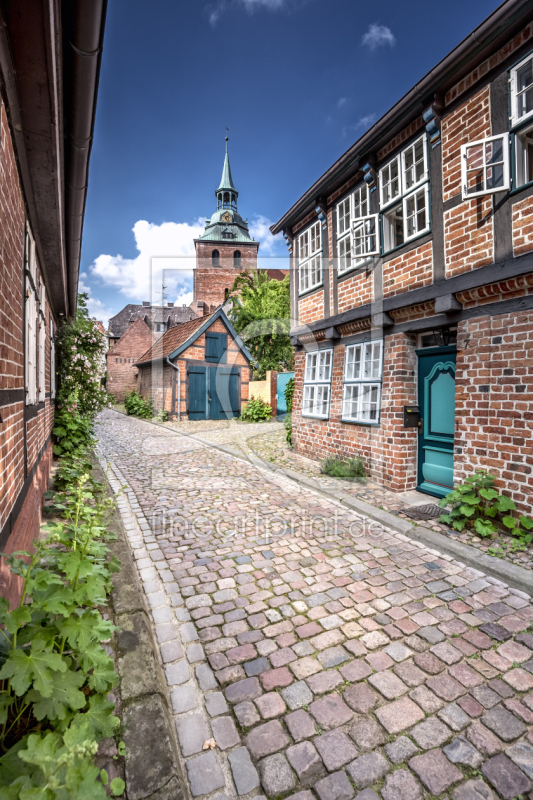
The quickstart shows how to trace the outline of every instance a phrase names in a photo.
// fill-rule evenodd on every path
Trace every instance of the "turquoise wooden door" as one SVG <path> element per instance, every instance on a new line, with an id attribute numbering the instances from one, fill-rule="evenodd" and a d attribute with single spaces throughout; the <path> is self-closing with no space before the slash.
<path id="1" fill-rule="evenodd" d="M 215 420 L 228 419 L 239 415 L 239 372 L 238 368 L 225 367 L 209 367 L 208 398 L 208 418 Z"/>
<path id="2" fill-rule="evenodd" d="M 207 407 L 207 371 L 206 367 L 200 366 L 189 366 L 188 373 L 188 415 L 190 420 L 201 420 L 206 419 Z"/>
<path id="3" fill-rule="evenodd" d="M 434 496 L 441 497 L 447 494 L 453 487 L 453 462 L 455 419 L 455 386 L 456 348 L 451 346 L 417 351 L 418 359 L 418 389 L 421 423 L 418 440 L 418 490 Z"/>

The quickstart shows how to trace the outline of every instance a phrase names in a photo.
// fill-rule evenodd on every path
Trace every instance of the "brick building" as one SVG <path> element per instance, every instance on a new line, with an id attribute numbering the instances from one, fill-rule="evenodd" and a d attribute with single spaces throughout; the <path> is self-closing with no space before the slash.
<path id="1" fill-rule="evenodd" d="M 44 4 L 23 0 L 4 0 L 0 10 L 0 221 L 0 553 L 29 549 L 39 532 L 42 493 L 46 488 L 52 456 L 51 434 L 56 390 L 54 337 L 60 318 L 69 318 L 76 310 L 81 239 L 105 15 L 105 2 L 81 0 L 54 5 L 53 12 Z M 21 579 L 11 574 L 2 560 L 0 567 L 0 594 L 13 602 L 20 591 Z"/>
<path id="2" fill-rule="evenodd" d="M 174 325 L 187 321 L 196 317 L 196 313 L 192 308 L 185 306 L 176 306 L 171 301 L 164 305 L 153 305 L 148 301 L 144 301 L 140 304 L 129 304 L 109 320 L 107 335 L 110 347 L 116 344 L 134 322 L 138 319 L 142 319 L 156 339 L 161 337 L 165 331 Z"/>
<path id="3" fill-rule="evenodd" d="M 157 337 L 146 323 L 142 317 L 137 317 L 133 323 L 127 328 L 125 332 L 107 352 L 107 391 L 114 396 L 117 402 L 122 402 L 125 396 L 137 387 L 138 368 L 134 363 L 150 349 Z"/>
<path id="4" fill-rule="evenodd" d="M 156 410 L 166 409 L 172 416 L 190 420 L 221 419 L 239 416 L 243 402 L 247 402 L 252 358 L 221 307 L 208 317 L 197 318 L 169 329 L 136 363 L 139 372 L 137 388 L 144 399 L 151 399 Z"/>
<path id="5" fill-rule="evenodd" d="M 251 237 L 248 224 L 237 211 L 238 192 L 233 184 L 228 151 L 228 137 L 226 137 L 226 151 L 220 184 L 215 193 L 217 202 L 216 211 L 211 218 L 206 219 L 205 231 L 199 238 L 194 240 L 196 255 L 196 263 L 194 272 L 193 299 L 191 307 L 200 317 L 210 314 L 217 308 L 224 303 L 233 285 L 236 276 L 245 269 L 252 270 L 257 269 L 257 257 L 260 244 Z M 272 279 L 283 280 L 288 270 L 271 269 L 267 271 Z"/>
<path id="6" fill-rule="evenodd" d="M 433 69 L 332 165 L 270 230 L 283 231 L 291 253 L 292 335 L 296 350 L 296 388 L 294 400 L 294 437 L 298 451 L 313 456 L 362 454 L 371 473 L 393 491 L 420 490 L 439 497 L 481 466 L 489 469 L 522 509 L 530 510 L 533 481 L 533 3 L 522 0 L 507 0 Z"/>

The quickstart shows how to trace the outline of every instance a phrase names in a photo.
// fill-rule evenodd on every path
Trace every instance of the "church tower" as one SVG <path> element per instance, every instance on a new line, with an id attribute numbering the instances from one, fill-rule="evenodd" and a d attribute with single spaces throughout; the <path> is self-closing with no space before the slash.
<path id="1" fill-rule="evenodd" d="M 238 192 L 234 185 L 231 173 L 228 150 L 228 137 L 226 136 L 226 150 L 221 181 L 216 193 L 216 211 L 210 219 L 206 219 L 205 231 L 199 238 L 194 240 L 196 253 L 196 267 L 194 274 L 193 302 L 191 306 L 200 316 L 208 314 L 225 301 L 237 274 L 245 269 L 256 269 L 259 244 L 250 235 L 247 221 L 242 218 L 237 210 Z"/>

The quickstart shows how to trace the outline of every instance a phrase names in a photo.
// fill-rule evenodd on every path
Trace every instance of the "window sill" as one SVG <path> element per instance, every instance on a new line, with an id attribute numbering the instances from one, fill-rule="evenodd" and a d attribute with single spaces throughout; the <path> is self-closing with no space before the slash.
<path id="1" fill-rule="evenodd" d="M 509 196 L 513 197 L 521 193 L 522 192 L 533 189 L 533 181 L 524 184 L 516 188 L 509 191 Z"/>
<path id="2" fill-rule="evenodd" d="M 316 291 L 324 288 L 324 285 L 323 280 L 321 283 L 310 289 L 305 290 L 305 291 L 298 294 L 298 298 L 300 299 L 304 297 L 308 296 Z"/>
<path id="3" fill-rule="evenodd" d="M 383 263 L 385 263 L 393 258 L 397 257 L 405 252 L 407 252 L 432 240 L 433 238 L 433 233 L 431 229 L 423 232 L 397 247 L 382 254 Z"/>
<path id="4" fill-rule="evenodd" d="M 337 283 L 341 282 L 348 277 L 353 277 L 359 273 L 368 272 L 372 265 L 374 258 L 379 258 L 379 256 L 370 257 L 360 264 L 342 272 L 337 271 Z"/>
<path id="5" fill-rule="evenodd" d="M 302 418 L 312 419 L 317 420 L 328 421 L 329 419 L 329 415 L 325 416 L 320 416 L 316 415 L 308 414 L 302 412 L 301 414 Z"/>
<path id="6" fill-rule="evenodd" d="M 367 427 L 380 427 L 380 421 L 374 422 L 341 418 L 341 423 L 345 424 L 349 424 L 362 426 Z"/>

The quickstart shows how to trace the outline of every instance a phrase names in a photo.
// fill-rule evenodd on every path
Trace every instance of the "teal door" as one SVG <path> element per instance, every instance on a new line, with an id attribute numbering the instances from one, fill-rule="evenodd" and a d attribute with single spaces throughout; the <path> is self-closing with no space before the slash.
<path id="1" fill-rule="evenodd" d="M 217 420 L 230 418 L 238 416 L 239 412 L 239 372 L 238 368 L 225 367 L 220 366 L 218 367 L 209 367 L 208 407 L 209 411 L 209 419 Z"/>
<path id="2" fill-rule="evenodd" d="M 200 366 L 189 366 L 188 373 L 188 415 L 190 420 L 202 420 L 206 419 L 207 409 L 207 368 Z"/>
<path id="3" fill-rule="evenodd" d="M 418 490 L 437 497 L 445 496 L 453 487 L 453 462 L 455 419 L 455 387 L 456 347 L 429 348 L 417 351 L 418 361 L 418 390 L 421 424 L 419 428 L 418 445 Z"/>

